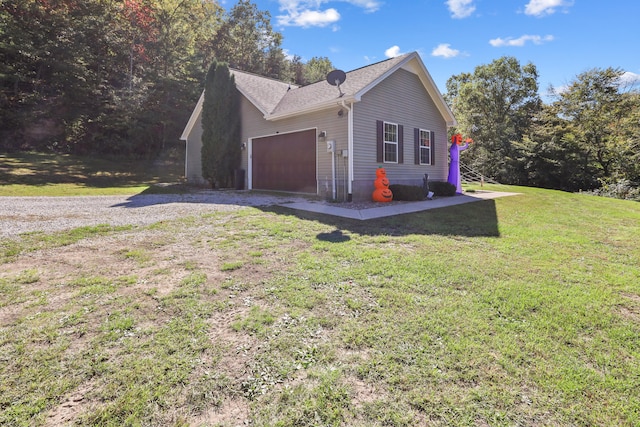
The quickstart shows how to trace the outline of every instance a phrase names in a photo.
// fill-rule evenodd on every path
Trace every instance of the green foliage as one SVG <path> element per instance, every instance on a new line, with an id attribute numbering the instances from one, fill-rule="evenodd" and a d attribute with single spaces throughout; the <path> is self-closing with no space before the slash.
<path id="1" fill-rule="evenodd" d="M 564 90 L 557 95 L 557 99 L 553 104 L 558 110 L 559 116 L 566 120 L 566 125 L 580 151 L 582 164 L 576 171 L 592 174 L 593 179 L 603 178 L 609 179 L 621 176 L 632 180 L 637 171 L 627 159 L 638 159 L 638 145 L 637 138 L 640 133 L 640 126 L 638 110 L 640 106 L 640 91 L 625 93 L 621 78 L 623 74 L 622 70 L 613 68 L 601 69 L 596 68 L 582 73 Z"/>
<path id="2" fill-rule="evenodd" d="M 559 108 L 555 105 L 546 105 L 534 116 L 534 120 L 523 140 L 523 168 L 527 174 L 527 183 L 533 186 L 571 191 L 587 188 L 593 188 L 598 185 L 596 172 L 593 167 L 584 161 L 584 155 L 580 146 L 570 128 L 568 121 L 559 115 Z"/>
<path id="3" fill-rule="evenodd" d="M 162 150 L 175 146 L 201 91 L 208 64 L 216 57 L 229 63 L 234 67 L 270 77 L 302 82 L 305 65 L 286 58 L 281 47 L 282 35 L 272 29 L 268 11 L 260 11 L 250 0 L 241 0 L 226 14 L 218 2 L 194 0 L 131 0 L 126 2 L 93 0 L 79 1 L 3 0 L 0 11 L 0 151 L 33 150 L 80 154 L 104 154 L 140 158 L 155 158 Z M 323 70 L 312 64 L 307 71 L 318 69 L 313 78 L 320 78 Z M 331 64 L 326 59 L 324 69 Z"/>
<path id="4" fill-rule="evenodd" d="M 417 201 L 424 200 L 425 196 L 423 187 L 419 186 L 408 185 L 398 184 L 391 184 L 389 188 L 393 194 L 393 200 L 404 201 Z"/>
<path id="5" fill-rule="evenodd" d="M 640 185 L 631 183 L 629 180 L 621 180 L 614 182 L 606 182 L 599 188 L 588 193 L 600 196 L 628 200 L 632 200 L 640 202 Z"/>
<path id="6" fill-rule="evenodd" d="M 230 74 L 227 64 L 215 61 L 211 65 L 207 75 L 202 112 L 202 176 L 207 179 L 213 188 L 220 187 L 230 187 L 233 182 L 234 170 L 240 166 L 240 127 L 241 123 L 240 110 L 240 96 L 235 86 L 234 78 Z"/>
<path id="7" fill-rule="evenodd" d="M 313 57 L 305 64 L 303 73 L 304 75 L 304 84 L 309 84 L 314 83 L 325 80 L 328 73 L 334 69 L 334 67 L 329 58 L 325 57 Z"/>
<path id="8" fill-rule="evenodd" d="M 429 181 L 428 186 L 429 184 L 429 191 L 433 192 L 435 196 L 443 196 L 448 197 L 456 195 L 456 186 L 446 181 Z"/>
<path id="9" fill-rule="evenodd" d="M 271 17 L 269 11 L 260 11 L 255 4 L 248 0 L 239 0 L 236 4 L 224 18 L 222 24 L 216 33 L 212 41 L 213 50 L 212 54 L 216 59 L 228 63 L 231 67 L 246 71 L 271 77 L 280 78 L 280 70 L 284 55 L 281 48 L 282 34 L 273 31 L 270 21 Z"/>
<path id="10" fill-rule="evenodd" d="M 572 191 L 597 189 L 604 182 L 628 181 L 632 183 L 640 181 L 640 93 L 634 85 L 626 84 L 622 78 L 624 72 L 619 69 L 591 69 L 577 76 L 564 90 L 555 92 L 555 100 L 549 105 L 542 105 L 537 93 L 537 72 L 533 63 L 521 67 L 515 58 L 503 57 L 487 65 L 476 67 L 473 74 L 464 73 L 448 79 L 446 97 L 458 119 L 460 132 L 473 138 L 476 143 L 462 154 L 462 160 L 474 169 L 503 183 L 516 183 Z"/>
<path id="11" fill-rule="evenodd" d="M 453 76 L 447 81 L 447 98 L 459 123 L 457 131 L 476 141 L 461 156 L 472 168 L 503 183 L 519 184 L 527 181 L 522 172 L 520 146 L 524 132 L 530 127 L 532 115 L 541 107 L 541 101 L 538 95 L 537 68 L 531 63 L 522 66 L 515 57 L 502 57 L 488 64 L 477 66 L 472 74 L 465 73 Z"/>
<path id="12" fill-rule="evenodd" d="M 204 73 L 192 65 L 199 63 L 194 49 L 215 24 L 220 7 L 212 2 L 163 0 L 119 2 L 104 2 L 99 0 L 54 2 L 7 0 L 0 10 L 0 64 L 0 88 L 3 94 L 2 116 L 9 119 L 2 127 L 2 148 L 8 150 L 28 148 L 63 152 L 120 154 L 135 157 L 153 157 L 169 143 L 176 142 L 199 90 L 197 82 Z"/>
<path id="13" fill-rule="evenodd" d="M 524 165 L 531 185 L 572 191 L 596 189 L 602 185 L 606 186 L 616 182 L 625 183 L 620 187 L 634 187 L 633 183 L 640 179 L 638 161 L 640 157 L 638 138 L 640 131 L 640 91 L 622 84 L 622 70 L 608 69 L 593 69 L 579 75 L 563 91 L 556 93 L 554 102 L 540 111 L 524 139 Z M 600 194 L 610 194 L 621 193 L 616 189 L 610 190 L 603 188 Z"/>

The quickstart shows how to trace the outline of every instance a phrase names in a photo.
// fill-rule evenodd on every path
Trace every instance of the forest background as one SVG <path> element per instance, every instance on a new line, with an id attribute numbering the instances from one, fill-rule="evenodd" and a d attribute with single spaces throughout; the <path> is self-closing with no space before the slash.
<path id="1" fill-rule="evenodd" d="M 282 48 L 282 34 L 272 29 L 270 12 L 260 10 L 249 0 L 240 0 L 226 12 L 218 2 L 195 0 L 0 0 L 0 151 L 50 151 L 83 155 L 152 159 L 168 151 L 184 149 L 178 138 L 203 88 L 207 69 L 214 60 L 226 62 L 234 68 L 301 85 L 321 81 L 333 67 L 329 58 L 317 56 L 304 63 L 299 55 L 286 55 Z M 474 72 L 452 76 L 447 82 L 445 97 L 460 124 L 451 132 L 460 132 L 476 141 L 461 159 L 479 172 L 502 183 L 577 191 L 593 191 L 622 198 L 640 200 L 640 91 L 637 86 L 625 84 L 622 70 L 613 68 L 587 70 L 554 94 L 550 103 L 543 102 L 538 93 L 538 73 L 534 64 L 521 64 L 513 57 L 503 57 L 475 68 Z"/>

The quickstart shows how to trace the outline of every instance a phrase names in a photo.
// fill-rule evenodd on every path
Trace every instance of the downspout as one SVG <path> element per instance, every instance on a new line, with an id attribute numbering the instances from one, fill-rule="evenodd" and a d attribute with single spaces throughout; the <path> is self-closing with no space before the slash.
<path id="1" fill-rule="evenodd" d="M 334 144 L 334 148 L 331 152 L 332 160 L 332 200 L 336 200 L 337 196 L 336 185 L 336 169 L 335 165 L 336 157 L 335 142 Z"/>
<path id="2" fill-rule="evenodd" d="M 353 104 L 351 102 L 349 108 L 343 99 L 341 102 L 342 107 L 346 109 L 348 113 L 348 178 L 347 180 L 348 184 L 348 188 L 347 201 L 351 203 L 353 192 L 352 185 L 354 177 L 353 169 L 354 159 L 354 151 L 353 147 L 354 143 L 353 138 L 353 111 L 352 113 Z"/>
<path id="3" fill-rule="evenodd" d="M 252 163 L 252 138 L 248 138 L 247 151 L 247 187 L 248 191 L 253 189 L 252 176 L 253 172 Z"/>
<path id="4" fill-rule="evenodd" d="M 189 149 L 188 136 L 186 140 L 185 138 L 185 160 L 184 171 L 185 181 L 189 182 L 188 181 L 188 169 Z"/>

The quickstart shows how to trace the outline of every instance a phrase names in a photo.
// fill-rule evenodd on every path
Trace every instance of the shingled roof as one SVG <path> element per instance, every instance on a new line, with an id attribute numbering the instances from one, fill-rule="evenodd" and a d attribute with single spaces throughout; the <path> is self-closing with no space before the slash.
<path id="1" fill-rule="evenodd" d="M 382 76 L 388 71 L 408 57 L 411 54 L 406 54 L 354 70 L 346 73 L 346 79 L 340 88 L 344 96 L 341 96 L 337 88 L 331 85 L 325 80 L 312 84 L 287 92 L 277 106 L 271 113 L 272 116 L 284 115 L 304 110 L 316 105 L 321 106 L 329 103 L 332 105 L 341 99 L 349 100 L 353 100 L 359 92 Z"/>
<path id="2" fill-rule="evenodd" d="M 234 77 L 236 85 L 239 91 L 265 115 L 271 114 L 282 100 L 289 92 L 299 90 L 298 86 L 289 84 L 281 81 L 234 69 L 229 70 Z"/>
<path id="3" fill-rule="evenodd" d="M 439 111 L 450 126 L 456 124 L 455 119 L 417 53 L 413 52 L 353 70 L 346 73 L 346 79 L 340 88 L 342 95 L 335 86 L 331 85 L 325 80 L 305 86 L 297 86 L 280 81 L 234 69 L 229 70 L 235 79 L 236 87 L 252 104 L 262 112 L 266 120 L 275 120 L 332 107 L 338 102 L 359 102 L 364 94 L 394 72 L 400 68 L 405 68 L 418 75 L 427 91 L 434 101 Z M 201 111 L 203 99 L 203 94 L 195 108 L 181 138 L 185 140 Z"/>

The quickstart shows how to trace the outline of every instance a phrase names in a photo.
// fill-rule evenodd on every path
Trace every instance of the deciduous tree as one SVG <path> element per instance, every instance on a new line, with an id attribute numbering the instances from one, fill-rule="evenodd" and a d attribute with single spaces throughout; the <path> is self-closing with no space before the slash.
<path id="1" fill-rule="evenodd" d="M 475 142 L 464 154 L 473 168 L 504 183 L 524 183 L 526 179 L 522 165 L 521 143 L 523 135 L 527 130 L 535 113 L 540 109 L 541 101 L 538 95 L 537 68 L 531 63 L 522 66 L 515 57 L 502 57 L 489 64 L 476 67 L 473 74 L 465 73 L 450 78 L 447 82 L 447 98 L 459 123 L 457 131 L 472 138 Z"/>
<path id="2" fill-rule="evenodd" d="M 314 83 L 325 80 L 328 73 L 334 69 L 334 67 L 329 58 L 325 57 L 312 57 L 304 66 L 304 74 L 305 84 L 309 84 Z"/>
<path id="3" fill-rule="evenodd" d="M 611 68 L 602 69 L 595 68 L 578 75 L 567 87 L 557 93 L 557 98 L 553 105 L 558 109 L 558 115 L 566 120 L 581 150 L 583 159 L 581 168 L 593 174 L 595 178 L 606 179 L 614 179 L 630 174 L 634 175 L 638 172 L 633 172 L 628 160 L 637 156 L 639 123 L 637 122 L 639 92 L 632 90 L 625 93 L 622 80 L 623 70 Z"/>
<path id="4" fill-rule="evenodd" d="M 279 57 L 281 53 L 282 34 L 274 31 L 270 21 L 271 17 L 269 12 L 259 10 L 256 5 L 249 0 L 240 0 L 223 19 L 223 23 L 217 31 L 211 43 L 213 54 L 217 60 L 227 62 L 230 67 L 253 73 L 269 75 L 273 77 L 281 77 L 273 75 L 274 63 L 266 64 L 270 58 Z"/>

